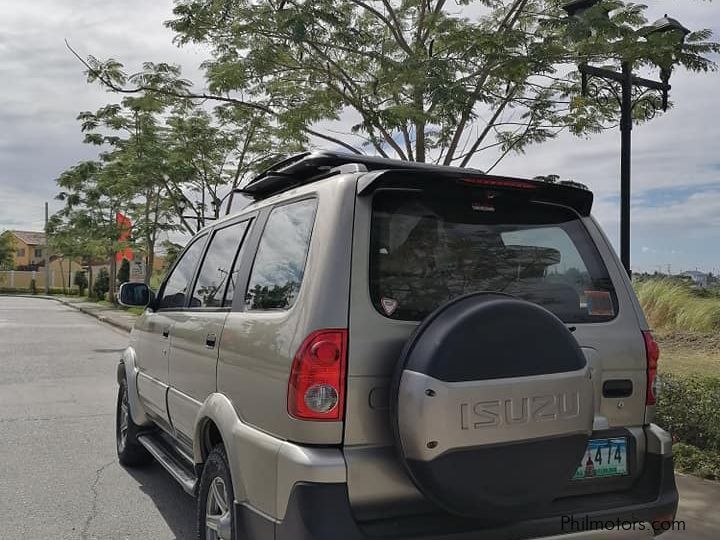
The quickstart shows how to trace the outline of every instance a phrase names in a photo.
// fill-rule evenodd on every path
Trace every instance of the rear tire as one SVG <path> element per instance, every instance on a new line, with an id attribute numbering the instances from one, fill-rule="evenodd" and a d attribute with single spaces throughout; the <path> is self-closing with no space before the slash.
<path id="1" fill-rule="evenodd" d="M 119 461 L 122 465 L 129 467 L 134 467 L 148 464 L 153 458 L 146 449 L 141 445 L 137 439 L 141 427 L 134 423 L 129 409 L 127 381 L 123 380 L 120 384 L 118 394 L 116 413 L 116 448 Z"/>
<path id="2" fill-rule="evenodd" d="M 198 493 L 197 504 L 198 540 L 234 540 L 234 533 L 236 526 L 234 512 L 234 493 L 231 475 L 224 446 L 218 444 L 211 451 L 204 465 Z"/>

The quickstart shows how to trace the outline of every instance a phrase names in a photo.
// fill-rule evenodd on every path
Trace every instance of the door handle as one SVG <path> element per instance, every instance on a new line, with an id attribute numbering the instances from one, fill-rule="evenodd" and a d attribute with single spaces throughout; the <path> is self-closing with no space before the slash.
<path id="1" fill-rule="evenodd" d="M 162 335 L 164 338 L 168 338 L 169 337 L 170 329 L 169 327 L 165 327 L 162 331 Z"/>
<path id="2" fill-rule="evenodd" d="M 206 346 L 209 348 L 214 348 L 216 344 L 217 340 L 217 338 L 215 333 L 208 333 L 206 337 Z"/>
<path id="3" fill-rule="evenodd" d="M 603 383 L 603 397 L 612 398 L 619 398 L 632 396 L 633 391 L 633 384 L 631 380 L 625 379 L 617 379 L 613 380 L 608 380 Z"/>

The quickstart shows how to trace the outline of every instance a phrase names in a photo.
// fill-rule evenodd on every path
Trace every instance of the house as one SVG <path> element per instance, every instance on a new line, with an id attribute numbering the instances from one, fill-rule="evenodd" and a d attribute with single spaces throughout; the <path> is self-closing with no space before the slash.
<path id="1" fill-rule="evenodd" d="M 14 266 L 19 269 L 31 269 L 40 265 L 44 265 L 45 249 L 46 236 L 44 232 L 10 230 L 3 233 L 12 236 L 15 248 Z"/>
<path id="2" fill-rule="evenodd" d="M 687 271 L 681 274 L 681 276 L 691 279 L 694 285 L 704 288 L 708 287 L 709 282 L 709 278 L 708 274 L 702 272 L 696 271 Z"/>
<path id="3" fill-rule="evenodd" d="M 3 236 L 11 236 L 14 249 L 14 260 L 12 266 L 8 268 L 0 268 L 0 288 L 28 289 L 32 280 L 35 280 L 36 286 L 40 287 L 44 286 L 45 278 L 45 232 L 8 230 L 2 233 Z M 72 261 L 51 254 L 48 274 L 51 288 L 71 287 L 74 274 L 83 268 L 78 261 Z"/>

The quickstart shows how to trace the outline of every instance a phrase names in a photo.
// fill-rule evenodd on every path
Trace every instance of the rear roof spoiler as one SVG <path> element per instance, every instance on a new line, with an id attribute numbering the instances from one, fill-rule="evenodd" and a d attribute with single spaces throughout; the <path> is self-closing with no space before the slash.
<path id="1" fill-rule="evenodd" d="M 425 185 L 431 186 L 441 180 L 462 185 L 490 188 L 500 190 L 523 191 L 531 200 L 562 205 L 571 208 L 582 216 L 586 217 L 590 215 L 594 198 L 592 192 L 583 185 L 575 182 L 560 182 L 553 184 L 542 181 L 473 173 L 467 170 L 463 170 L 459 173 L 441 170 L 428 174 L 412 169 L 398 169 L 367 172 L 358 179 L 357 192 L 359 196 L 368 195 L 376 189 L 384 187 L 399 187 L 404 185 L 408 187 L 421 188 Z"/>
<path id="2" fill-rule="evenodd" d="M 482 171 L 475 169 L 443 166 L 338 152 L 323 151 L 302 153 L 290 157 L 272 166 L 237 191 L 258 200 L 306 184 L 338 174 L 353 172 L 366 172 L 359 180 L 358 191 L 360 195 L 370 192 L 376 187 L 391 179 L 430 182 L 439 178 L 456 181 L 461 184 L 493 187 L 499 189 L 523 189 L 532 192 L 533 199 L 570 206 L 582 215 L 589 215 L 593 200 L 593 194 L 581 184 L 571 182 L 552 184 L 546 182 L 508 177 L 488 175 Z"/>

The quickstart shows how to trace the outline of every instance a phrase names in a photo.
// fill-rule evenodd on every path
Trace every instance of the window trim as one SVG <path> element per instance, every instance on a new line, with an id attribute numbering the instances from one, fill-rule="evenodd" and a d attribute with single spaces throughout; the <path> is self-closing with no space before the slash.
<path id="1" fill-rule="evenodd" d="M 247 269 L 246 279 L 244 285 L 244 292 L 239 299 L 242 305 L 241 311 L 252 313 L 289 313 L 297 303 L 297 300 L 288 308 L 256 309 L 249 309 L 246 300 L 251 278 L 255 265 L 261 242 L 271 215 L 275 209 L 309 200 L 315 200 L 315 211 L 310 232 L 310 236 L 305 257 L 305 263 L 303 269 L 303 279 L 298 290 L 297 299 L 302 294 L 305 275 L 312 245 L 319 207 L 319 198 L 316 192 L 309 194 L 305 194 L 291 199 L 283 200 L 265 207 L 260 226 L 256 227 L 258 231 L 258 236 L 254 239 L 253 254 L 250 265 Z"/>
<path id="2" fill-rule="evenodd" d="M 235 220 L 219 224 L 212 229 L 209 234 L 209 239 L 204 248 L 197 268 L 193 278 L 193 282 L 190 295 L 186 300 L 184 311 L 193 312 L 228 312 L 232 310 L 232 305 L 224 305 L 229 283 L 226 283 L 222 295 L 221 306 L 211 307 L 190 307 L 189 301 L 193 294 L 206 258 L 215 237 L 222 230 L 245 223 L 246 226 L 239 244 L 233 255 L 230 268 L 233 270 L 242 250 L 245 245 L 253 226 L 254 216 L 243 216 L 243 219 Z"/>
<path id="3" fill-rule="evenodd" d="M 191 246 L 198 242 L 203 242 L 201 253 L 201 261 L 204 257 L 204 254 L 207 248 L 208 240 L 210 231 L 204 231 L 192 238 L 185 247 L 174 262 L 158 290 L 157 299 L 158 308 L 154 311 L 159 312 L 174 312 L 185 311 L 188 304 L 189 297 L 186 293 L 183 307 L 160 308 L 160 303 L 165 293 L 165 290 L 170 277 L 172 276 L 176 268 Z M 199 264 L 195 265 L 190 282 L 194 283 L 199 268 Z"/>
<path id="4" fill-rule="evenodd" d="M 609 324 L 618 319 L 621 309 L 620 295 L 618 293 L 618 284 L 612 279 L 609 262 L 603 256 L 593 236 L 585 223 L 585 218 L 575 209 L 557 202 L 529 199 L 529 203 L 563 209 L 573 215 L 590 241 L 590 249 L 594 251 L 596 258 L 603 266 L 612 286 L 611 296 L 615 310 L 613 316 L 596 321 L 568 322 L 562 322 L 567 326 L 596 325 Z M 421 324 L 422 320 L 399 319 L 393 319 L 384 314 L 374 303 L 370 286 L 372 278 L 372 255 L 371 251 L 372 231 L 368 232 L 368 241 L 365 247 L 367 251 L 366 280 L 365 295 L 373 313 L 385 321 L 415 325 Z M 425 193 L 428 189 L 396 187 L 381 187 L 373 191 L 370 197 L 368 206 L 369 214 L 369 225 L 372 229 L 375 202 L 375 197 L 384 192 L 398 192 L 405 191 L 413 193 Z M 583 256 L 583 252 L 578 248 L 573 236 L 566 232 L 570 240 L 575 246 L 583 262 L 587 265 Z"/>

